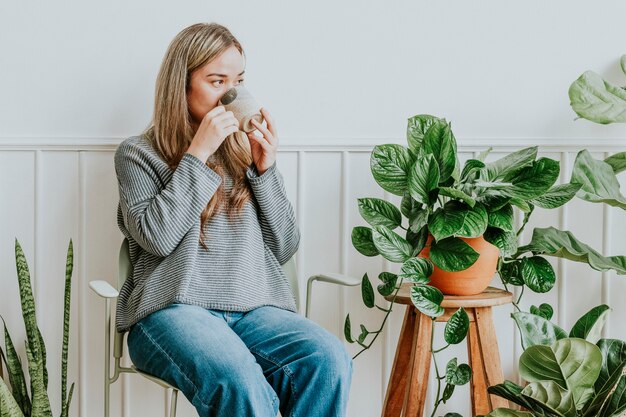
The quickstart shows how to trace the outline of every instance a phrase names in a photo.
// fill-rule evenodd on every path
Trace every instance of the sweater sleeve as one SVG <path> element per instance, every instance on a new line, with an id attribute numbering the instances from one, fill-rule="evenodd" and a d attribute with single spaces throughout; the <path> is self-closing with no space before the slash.
<path id="1" fill-rule="evenodd" d="M 145 149 L 132 144 L 122 143 L 116 152 L 114 159 L 119 188 L 120 206 L 126 228 L 138 244 L 145 250 L 157 256 L 164 257 L 173 252 L 184 236 L 198 219 L 211 198 L 221 183 L 221 177 L 198 158 L 186 152 L 166 185 L 159 186 L 161 182 L 154 167 L 154 156 L 149 155 Z"/>
<path id="2" fill-rule="evenodd" d="M 259 220 L 264 240 L 281 265 L 285 264 L 295 253 L 299 247 L 300 234 L 292 206 L 287 197 L 282 177 L 275 163 L 260 176 L 253 163 L 247 168 L 247 176 L 259 208 Z"/>

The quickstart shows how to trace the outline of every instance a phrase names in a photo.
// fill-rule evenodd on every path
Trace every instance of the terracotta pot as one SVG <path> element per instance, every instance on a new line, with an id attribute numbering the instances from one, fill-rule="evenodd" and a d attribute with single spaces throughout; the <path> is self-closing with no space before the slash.
<path id="1" fill-rule="evenodd" d="M 475 238 L 460 238 L 480 254 L 476 262 L 468 269 L 456 272 L 451 272 L 443 270 L 435 266 L 434 271 L 430 278 L 431 280 L 430 284 L 440 290 L 443 294 L 454 295 L 473 295 L 478 294 L 485 290 L 489 285 L 496 271 L 499 254 L 499 250 L 496 246 L 486 241 L 482 236 Z M 418 256 L 429 258 L 430 248 L 430 244 L 433 238 L 430 234 L 425 247 Z"/>

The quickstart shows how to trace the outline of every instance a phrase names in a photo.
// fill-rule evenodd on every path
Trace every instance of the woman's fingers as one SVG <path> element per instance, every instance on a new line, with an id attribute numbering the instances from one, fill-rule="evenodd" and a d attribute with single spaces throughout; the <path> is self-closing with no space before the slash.
<path id="1" fill-rule="evenodd" d="M 268 128 L 272 134 L 274 138 L 278 138 L 278 135 L 275 124 L 273 118 L 265 108 L 261 108 L 261 112 L 263 116 L 266 121 Z"/>

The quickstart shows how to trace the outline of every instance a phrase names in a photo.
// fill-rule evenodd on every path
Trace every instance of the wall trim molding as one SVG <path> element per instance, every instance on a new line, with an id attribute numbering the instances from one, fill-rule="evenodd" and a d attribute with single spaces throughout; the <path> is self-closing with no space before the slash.
<path id="1" fill-rule="evenodd" d="M 497 138 L 483 138 L 461 137 L 457 139 L 459 148 L 465 150 L 482 150 L 491 146 L 496 150 L 507 150 L 524 147 L 538 145 L 541 151 L 567 151 L 583 149 L 602 151 L 618 151 L 626 150 L 626 138 Z M 125 138 L 119 137 L 0 137 L 0 151 L 38 150 L 57 151 L 114 151 Z M 315 151 L 370 151 L 375 145 L 389 143 L 406 144 L 405 138 L 331 138 L 288 138 L 280 138 L 279 150 L 286 151 L 308 150 Z"/>

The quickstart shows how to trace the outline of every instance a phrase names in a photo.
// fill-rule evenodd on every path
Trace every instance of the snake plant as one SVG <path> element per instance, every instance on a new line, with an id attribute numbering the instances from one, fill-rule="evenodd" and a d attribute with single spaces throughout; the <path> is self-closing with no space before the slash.
<path id="1" fill-rule="evenodd" d="M 15 243 L 15 255 L 22 312 L 27 338 L 25 342 L 30 383 L 30 393 L 27 388 L 26 380 L 21 360 L 17 353 L 3 318 L 5 343 L 5 351 L 0 347 L 1 365 L 4 361 L 8 373 L 8 383 L 0 377 L 0 417 L 53 417 L 47 390 L 48 386 L 48 374 L 46 366 L 46 350 L 44 341 L 37 323 L 35 311 L 36 307 L 31 285 L 31 278 L 25 255 L 17 239 Z M 71 278 L 73 267 L 73 245 L 70 239 L 66 260 L 64 299 L 63 333 L 61 367 L 61 408 L 60 417 L 67 417 L 74 388 L 74 382 L 67 394 L 67 362 L 69 338 L 70 305 L 71 293 Z"/>

